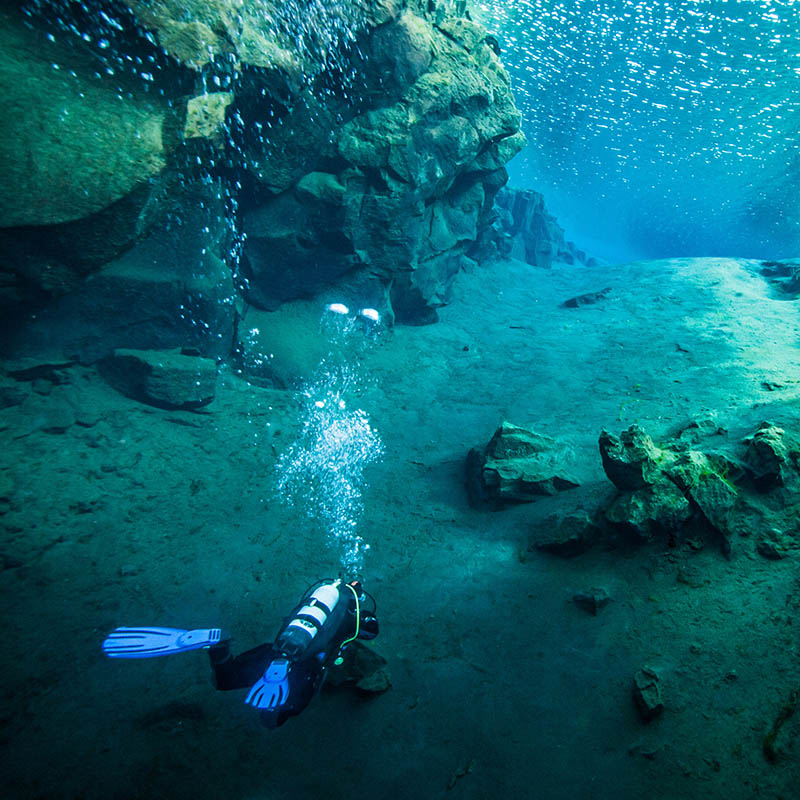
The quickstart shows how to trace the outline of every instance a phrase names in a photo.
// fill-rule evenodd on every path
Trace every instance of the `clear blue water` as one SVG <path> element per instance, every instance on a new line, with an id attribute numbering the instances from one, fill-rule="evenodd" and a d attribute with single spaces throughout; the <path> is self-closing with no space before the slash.
<path id="1" fill-rule="evenodd" d="M 800 253 L 800 158 L 798 148 L 800 97 L 800 8 L 790 0 L 647 0 L 478 0 L 479 18 L 498 36 L 504 62 L 511 76 L 529 145 L 510 165 L 511 182 L 540 190 L 570 237 L 596 255 L 612 260 L 645 257 L 728 255 L 762 258 L 792 257 Z"/>

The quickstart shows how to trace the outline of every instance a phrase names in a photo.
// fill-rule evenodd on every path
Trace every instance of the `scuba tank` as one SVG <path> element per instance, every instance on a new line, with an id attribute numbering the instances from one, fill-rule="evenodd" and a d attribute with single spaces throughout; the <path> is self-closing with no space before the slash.
<path id="1" fill-rule="evenodd" d="M 293 661 L 301 657 L 317 636 L 341 600 L 340 588 L 341 579 L 333 582 L 321 585 L 312 592 L 301 606 L 293 615 L 289 622 L 282 628 L 275 641 L 274 647 Z"/>

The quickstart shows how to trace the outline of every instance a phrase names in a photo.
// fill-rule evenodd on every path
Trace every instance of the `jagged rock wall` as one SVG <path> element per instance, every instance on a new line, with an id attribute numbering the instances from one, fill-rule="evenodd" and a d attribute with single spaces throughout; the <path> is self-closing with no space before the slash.
<path id="1" fill-rule="evenodd" d="M 543 196 L 539 192 L 503 186 L 496 196 L 497 215 L 489 239 L 493 236 L 495 246 L 501 254 L 540 267 L 549 268 L 554 261 L 570 264 L 581 264 L 593 267 L 597 262 L 565 237 L 565 232 L 556 219 L 547 209 Z"/>
<path id="2" fill-rule="evenodd" d="M 449 283 L 489 218 L 495 192 L 506 180 L 504 165 L 524 144 L 507 76 L 485 31 L 440 0 L 326 0 L 285 2 L 105 0 L 0 2 L 0 81 L 6 106 L 0 128 L 0 165 L 7 179 L 0 187 L 0 304 L 4 308 L 3 347 L 6 352 L 63 352 L 90 362 L 118 347 L 191 347 L 220 358 L 230 352 L 243 302 L 272 310 L 291 298 L 312 296 L 334 282 L 348 281 L 404 321 L 430 321 L 446 298 Z"/>

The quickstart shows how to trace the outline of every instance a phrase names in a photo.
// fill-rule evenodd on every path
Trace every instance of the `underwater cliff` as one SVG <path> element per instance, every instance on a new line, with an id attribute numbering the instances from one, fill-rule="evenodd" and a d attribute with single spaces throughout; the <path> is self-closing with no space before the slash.
<path id="1" fill-rule="evenodd" d="M 721 0 L 685 3 L 416 0 L 6 0 L 0 3 L 0 84 L 5 102 L 0 138 L 0 589 L 4 699 L 0 730 L 3 795 L 10 798 L 574 798 L 740 800 L 796 797 L 800 780 L 800 526 L 799 217 L 796 196 L 798 23 L 789 2 Z"/>

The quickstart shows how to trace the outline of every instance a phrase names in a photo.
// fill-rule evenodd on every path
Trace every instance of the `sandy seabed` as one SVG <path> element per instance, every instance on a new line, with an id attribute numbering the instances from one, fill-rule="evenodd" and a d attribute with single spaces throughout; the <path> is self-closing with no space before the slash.
<path id="1" fill-rule="evenodd" d="M 99 652 L 103 635 L 116 625 L 221 626 L 239 650 L 269 639 L 308 582 L 337 573 L 337 555 L 303 513 L 274 498 L 275 459 L 298 431 L 297 400 L 292 392 L 262 389 L 223 370 L 216 400 L 199 413 L 154 409 L 116 394 L 92 369 L 70 366 L 66 385 L 37 384 L 25 403 L 0 410 L 2 506 L 2 754 L 3 796 L 11 798 L 378 798 L 705 799 L 794 798 L 800 790 L 800 712 L 783 723 L 775 763 L 764 758 L 763 738 L 800 684 L 800 549 L 779 562 L 758 555 L 753 536 L 734 541 L 729 559 L 711 544 L 698 552 L 657 541 L 637 547 L 597 547 L 569 561 L 527 550 L 528 537 L 553 511 L 594 510 L 614 494 L 602 470 L 596 439 L 603 426 L 616 433 L 637 421 L 658 441 L 693 418 L 712 413 L 734 443 L 763 420 L 800 426 L 800 323 L 795 302 L 780 299 L 758 272 L 758 263 L 731 259 L 678 259 L 590 269 L 559 265 L 546 272 L 512 261 L 458 276 L 453 300 L 434 326 L 388 330 L 361 355 L 364 386 L 357 399 L 384 440 L 385 458 L 369 470 L 361 532 L 371 546 L 363 577 L 377 600 L 382 632 L 373 645 L 388 661 L 393 685 L 387 693 L 366 699 L 349 690 L 325 691 L 304 714 L 273 733 L 262 727 L 239 693 L 215 693 L 201 652 L 136 662 L 109 662 Z M 561 440 L 581 488 L 498 512 L 469 508 L 464 487 L 464 459 L 469 448 L 485 444 L 503 418 Z M 660 673 L 665 711 L 649 725 L 640 720 L 632 699 L 633 674 L 646 664 Z M 573 593 L 602 586 L 613 601 L 593 617 L 572 602 Z M 575 309 L 559 306 L 567 297 L 611 287 L 603 302 Z"/>

